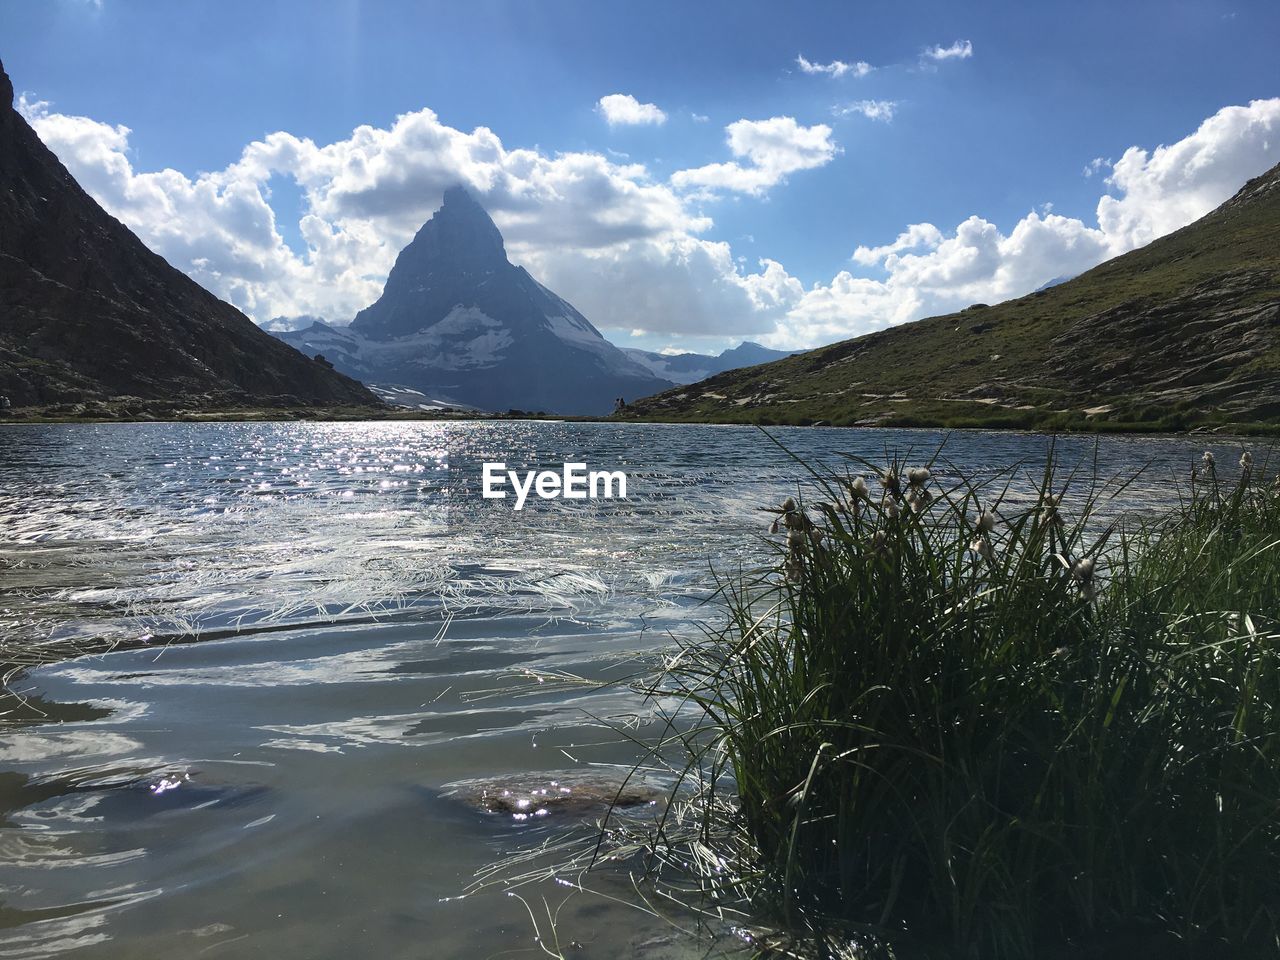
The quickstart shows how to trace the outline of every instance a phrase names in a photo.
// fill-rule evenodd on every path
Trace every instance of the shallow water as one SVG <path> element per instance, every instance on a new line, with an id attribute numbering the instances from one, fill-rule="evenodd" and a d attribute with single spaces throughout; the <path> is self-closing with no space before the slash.
<path id="1" fill-rule="evenodd" d="M 45 956 L 400 957 L 542 956 L 525 902 L 490 888 L 461 898 L 479 869 L 568 827 L 475 812 L 441 792 L 460 779 L 627 764 L 637 752 L 614 727 L 652 733 L 644 704 L 623 685 L 602 690 L 556 677 L 623 678 L 716 609 L 706 603 L 712 575 L 761 562 L 764 519 L 757 509 L 795 491 L 804 471 L 761 432 L 750 428 L 509 422 L 485 423 L 56 425 L 0 427 L 0 636 L 5 644 L 116 643 L 121 649 L 39 668 L 15 681 L 0 727 L 0 958 Z M 666 923 L 602 898 L 576 895 L 561 909 L 555 931 L 572 956 L 658 958 L 701 955 Z M 1207 445 L 1174 437 L 1059 440 L 1058 456 L 1067 463 L 1098 461 L 1102 475 L 1144 473 L 1110 509 L 1158 509 Z M 629 473 L 628 500 L 535 501 L 520 512 L 480 497 L 480 465 L 486 459 L 525 469 L 576 460 Z M 881 461 L 888 448 L 924 461 L 944 439 L 940 432 L 778 429 L 776 436 L 805 459 L 837 462 L 837 450 Z M 990 475 L 1021 461 L 1028 476 L 1043 465 L 1048 440 L 1033 434 L 953 434 L 945 451 L 960 468 Z M 545 900 L 555 909 L 569 891 L 536 885 L 522 891 L 546 934 Z M 1235 464 L 1239 443 L 1213 440 L 1219 463 Z"/>

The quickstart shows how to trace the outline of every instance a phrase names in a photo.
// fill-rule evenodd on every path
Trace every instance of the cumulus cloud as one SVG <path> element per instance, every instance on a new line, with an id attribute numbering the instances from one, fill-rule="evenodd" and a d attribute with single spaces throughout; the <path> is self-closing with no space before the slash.
<path id="1" fill-rule="evenodd" d="M 1199 218 L 1234 193 L 1248 179 L 1280 161 L 1280 98 L 1253 101 L 1247 106 L 1228 106 L 1205 120 L 1193 134 L 1173 144 L 1148 151 L 1133 145 L 1113 165 L 1106 183 L 1120 195 L 1103 197 L 1097 209 L 1099 224 L 1119 251 L 1139 246 Z"/>
<path id="2" fill-rule="evenodd" d="M 833 79 L 849 75 L 859 78 L 864 77 L 875 69 L 870 64 L 862 61 L 852 62 L 853 63 L 836 60 L 826 64 L 811 62 L 802 55 L 797 55 L 796 62 L 802 73 L 813 75 L 825 75 Z"/>
<path id="3" fill-rule="evenodd" d="M 856 248 L 852 259 L 863 268 L 880 267 L 883 276 L 863 279 L 842 271 L 830 283 L 813 286 L 763 341 L 781 347 L 808 345 L 958 309 L 974 302 L 996 302 L 1025 294 L 1057 277 L 1076 274 L 1194 221 L 1228 199 L 1245 181 L 1280 162 L 1280 97 L 1221 109 L 1181 141 L 1151 150 L 1131 146 L 1115 164 L 1106 182 L 1111 189 L 1097 204 L 1096 225 L 1051 213 L 1051 204 L 1027 214 L 1006 234 L 995 224 L 979 216 L 968 217 L 948 235 L 931 223 L 914 224 L 885 246 Z"/>
<path id="4" fill-rule="evenodd" d="M 953 311 L 975 302 L 997 302 L 1029 292 L 1053 277 L 1081 273 L 1109 255 L 1105 235 L 1076 220 L 1031 211 L 1006 235 L 993 223 L 975 215 L 967 218 L 948 236 L 932 224 L 914 224 L 894 241 L 881 247 L 856 249 L 853 259 L 862 266 L 882 265 L 884 279 L 857 277 L 844 270 L 829 283 L 813 286 L 764 341 L 780 347 L 831 341 L 855 333 L 863 333 L 926 316 Z"/>
<path id="5" fill-rule="evenodd" d="M 823 166 L 831 161 L 840 150 L 832 139 L 832 129 L 826 125 L 801 126 L 794 118 L 781 116 L 759 121 L 738 120 L 726 127 L 727 141 L 731 153 L 740 160 L 709 164 L 701 167 L 678 171 L 672 175 L 671 182 L 678 190 L 696 189 L 708 194 L 723 189 L 757 196 L 785 180 L 791 173 Z"/>
<path id="6" fill-rule="evenodd" d="M 911 224 L 892 243 L 876 247 L 858 246 L 851 258 L 856 262 L 866 266 L 877 264 L 890 255 L 906 250 L 922 247 L 934 249 L 943 241 L 943 235 L 937 227 L 929 223 Z"/>
<path id="7" fill-rule="evenodd" d="M 549 248 L 596 250 L 696 236 L 712 223 L 691 211 L 669 186 L 652 181 L 643 165 L 615 163 L 595 153 L 544 154 L 536 150 L 506 149 L 495 134 L 482 126 L 468 133 L 446 126 L 429 109 L 403 115 L 388 128 L 359 127 L 348 138 L 323 146 L 281 131 L 247 145 L 238 160 L 223 170 L 191 176 L 174 170 L 136 172 L 128 153 L 128 128 L 50 112 L 46 104 L 24 103 L 25 112 L 41 137 L 106 210 L 130 225 L 154 251 L 261 322 L 278 315 L 311 314 L 342 322 L 375 299 L 397 253 L 438 206 L 445 188 L 462 181 L 475 191 L 498 222 L 514 255 Z M 272 176 L 291 178 L 302 191 L 305 212 L 297 225 L 304 249 L 296 251 L 283 239 L 268 194 Z"/>
<path id="8" fill-rule="evenodd" d="M 599 98 L 597 109 L 610 126 L 631 125 L 660 125 L 665 123 L 667 119 L 666 113 L 653 103 L 641 103 L 634 96 L 627 94 L 611 94 Z"/>
<path id="9" fill-rule="evenodd" d="M 958 40 L 948 46 L 936 45 L 925 50 L 924 55 L 927 59 L 937 62 L 954 59 L 967 59 L 973 56 L 973 44 L 967 40 Z"/>
<path id="10" fill-rule="evenodd" d="M 725 129 L 733 161 L 679 172 L 663 183 L 642 165 L 590 152 L 549 153 L 507 146 L 490 129 L 457 130 L 426 109 L 403 115 L 386 128 L 362 126 L 343 139 L 324 145 L 280 131 L 253 142 L 226 168 L 193 176 L 175 170 L 139 171 L 130 156 L 128 127 L 53 112 L 48 104 L 22 99 L 19 105 L 44 140 L 92 195 L 173 264 L 258 319 L 308 314 L 343 323 L 376 298 L 398 251 L 438 206 L 445 187 L 463 182 L 477 194 L 503 230 L 511 256 L 607 330 L 644 330 L 665 335 L 757 339 L 778 347 L 811 346 L 963 306 L 1021 295 L 1063 274 L 1074 274 L 1199 218 L 1280 159 L 1280 98 L 1220 109 L 1183 140 L 1153 148 L 1131 147 L 1112 165 L 1093 223 L 1058 215 L 1042 204 L 1006 230 L 981 216 L 970 216 L 948 231 L 930 223 L 912 224 L 887 243 L 856 247 L 850 268 L 825 282 L 805 286 L 775 259 L 746 265 L 728 243 L 707 238 L 713 222 L 696 209 L 702 190 L 760 194 L 790 174 L 828 164 L 838 151 L 827 126 L 805 127 L 789 117 L 736 122 Z M 292 244 L 285 241 L 270 196 L 280 177 L 298 186 L 302 212 Z"/>
<path id="11" fill-rule="evenodd" d="M 888 123 L 893 119 L 898 105 L 898 101 L 882 100 L 860 100 L 835 109 L 835 113 L 839 116 L 846 116 L 858 114 L 872 120 Z"/>
<path id="12" fill-rule="evenodd" d="M 638 243 L 612 250 L 541 251 L 529 257 L 529 268 L 600 327 L 649 333 L 743 337 L 769 334 L 804 295 L 803 285 L 774 260 L 760 260 L 758 272 L 743 271 L 728 243 L 683 237 L 654 243 Z"/>

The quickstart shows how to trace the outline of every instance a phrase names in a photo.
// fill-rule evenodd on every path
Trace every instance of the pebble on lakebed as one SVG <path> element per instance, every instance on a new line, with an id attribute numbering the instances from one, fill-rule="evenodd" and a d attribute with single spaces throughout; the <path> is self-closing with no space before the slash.
<path id="1" fill-rule="evenodd" d="M 582 817 L 601 814 L 612 808 L 656 808 L 667 799 L 667 792 L 637 776 L 628 779 L 626 775 L 601 772 L 549 771 L 460 781 L 444 785 L 442 795 L 483 812 L 501 815 L 519 822 L 555 817 Z"/>

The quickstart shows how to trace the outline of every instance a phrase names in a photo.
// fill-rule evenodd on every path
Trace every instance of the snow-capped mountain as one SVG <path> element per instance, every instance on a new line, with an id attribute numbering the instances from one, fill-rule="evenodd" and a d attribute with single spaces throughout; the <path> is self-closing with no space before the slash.
<path id="1" fill-rule="evenodd" d="M 757 365 L 781 359 L 799 351 L 788 352 L 770 349 L 752 341 L 745 341 L 736 347 L 724 350 L 718 355 L 701 354 L 692 352 L 673 354 L 665 354 L 624 347 L 624 353 L 643 365 L 655 375 L 672 381 L 678 385 L 688 385 L 717 374 L 744 367 Z"/>
<path id="2" fill-rule="evenodd" d="M 633 400 L 674 386 L 608 342 L 580 312 L 508 260 L 501 234 L 487 213 L 467 190 L 457 186 L 445 192 L 443 204 L 399 255 L 378 301 L 360 312 L 347 328 L 316 322 L 300 330 L 275 332 L 277 336 L 309 354 L 321 354 L 339 370 L 365 381 L 419 391 L 433 400 L 498 411 L 514 409 L 570 414 L 604 414 L 612 411 L 618 398 Z"/>

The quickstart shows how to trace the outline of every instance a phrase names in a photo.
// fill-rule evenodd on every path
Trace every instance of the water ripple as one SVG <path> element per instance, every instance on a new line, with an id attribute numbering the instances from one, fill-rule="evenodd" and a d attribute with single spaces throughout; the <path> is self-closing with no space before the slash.
<path id="1" fill-rule="evenodd" d="M 213 955 L 300 958 L 484 956 L 534 947 L 524 905 L 503 896 L 457 897 L 478 870 L 514 851 L 542 826 L 496 823 L 441 789 L 449 783 L 546 771 L 614 769 L 642 756 L 625 734 L 642 738 L 658 732 L 653 712 L 624 682 L 678 636 L 714 614 L 712 572 L 755 567 L 763 558 L 761 507 L 796 491 L 804 471 L 761 432 L 745 428 L 538 423 L 8 425 L 0 428 L 0 644 L 12 660 L 36 661 L 87 646 L 95 654 L 45 666 L 22 677 L 0 720 L 0 957 Z M 1205 447 L 1181 438 L 1064 439 L 1059 454 L 1119 476 L 1146 469 L 1114 509 L 1159 509 Z M 480 464 L 491 459 L 525 471 L 571 460 L 630 472 L 627 501 L 536 501 L 520 512 L 480 497 Z M 560 911 L 560 932 L 583 943 L 582 957 L 701 957 L 657 920 L 607 901 L 576 899 Z M 804 458 L 837 462 L 840 451 L 879 460 L 892 448 L 924 461 L 946 439 L 938 432 L 787 429 L 777 435 Z M 1043 465 L 1048 441 L 1032 434 L 955 434 L 946 450 L 961 468 L 987 478 L 1020 462 L 1023 488 Z M 1239 445 L 1217 437 L 1210 446 L 1222 464 L 1235 463 Z M 565 893 L 552 883 L 525 890 L 558 906 Z"/>

